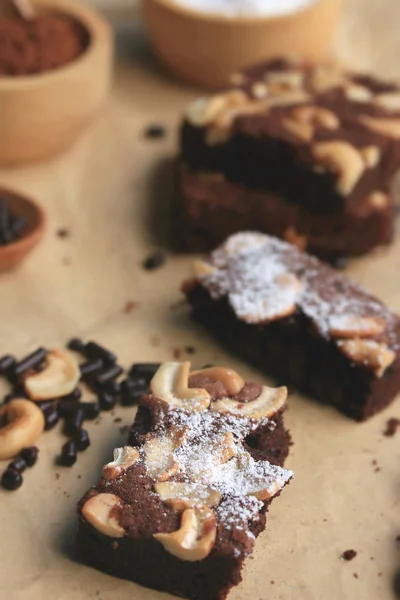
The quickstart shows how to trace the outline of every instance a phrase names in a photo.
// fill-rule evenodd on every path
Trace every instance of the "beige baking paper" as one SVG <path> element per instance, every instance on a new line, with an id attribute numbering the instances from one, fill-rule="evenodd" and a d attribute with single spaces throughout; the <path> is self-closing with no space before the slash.
<path id="1" fill-rule="evenodd" d="M 188 345 L 195 346 L 194 367 L 211 362 L 233 366 L 246 376 L 261 379 L 261 375 L 223 351 L 216 341 L 189 320 L 187 308 L 180 303 L 179 284 L 190 271 L 191 258 L 170 255 L 167 265 L 155 273 L 141 270 L 140 261 L 160 244 L 159 230 L 167 218 L 171 181 L 170 162 L 176 151 L 176 129 L 183 106 L 197 94 L 165 76 L 151 58 L 140 30 L 128 13 L 118 29 L 124 57 L 118 64 L 113 95 L 102 117 L 70 152 L 55 161 L 22 169 L 0 171 L 0 182 L 34 195 L 48 211 L 49 225 L 44 242 L 17 272 L 0 276 L 0 329 L 1 353 L 11 352 L 21 357 L 40 345 L 55 346 L 76 335 L 96 339 L 115 350 L 126 367 L 135 361 L 159 361 L 168 359 Z M 266 532 L 260 537 L 253 557 L 247 561 L 243 583 L 230 593 L 231 600 L 393 600 L 393 579 L 400 564 L 400 552 L 395 540 L 400 533 L 400 433 L 391 439 L 382 435 L 387 419 L 400 416 L 400 401 L 366 424 L 357 424 L 326 407 L 292 394 L 286 419 L 295 441 L 288 463 L 297 476 L 271 508 Z M 131 424 L 136 409 L 121 407 L 111 414 L 104 412 L 98 424 L 88 423 L 92 444 L 71 469 L 54 466 L 54 457 L 66 438 L 56 429 L 40 438 L 40 463 L 26 473 L 24 486 L 15 493 L 0 492 L 0 600 L 158 600 L 171 597 L 113 578 L 75 563 L 72 552 L 76 523 L 75 503 L 99 475 L 101 465 L 110 459 L 113 448 L 127 440 L 119 427 Z M 392 76 L 400 76 L 400 5 L 398 0 L 349 0 L 337 41 L 338 56 L 348 63 Z M 400 312 L 400 237 L 390 249 L 352 263 L 348 273 Z M 147 123 L 166 123 L 169 135 L 163 140 L 145 140 L 142 133 Z M 339 560 L 341 553 L 347 549 L 355 549 L 358 555 L 351 563 Z M 58 227 L 71 228 L 71 237 L 61 239 L 55 235 Z M 125 305 L 131 301 L 139 303 L 135 310 L 125 314 Z"/>

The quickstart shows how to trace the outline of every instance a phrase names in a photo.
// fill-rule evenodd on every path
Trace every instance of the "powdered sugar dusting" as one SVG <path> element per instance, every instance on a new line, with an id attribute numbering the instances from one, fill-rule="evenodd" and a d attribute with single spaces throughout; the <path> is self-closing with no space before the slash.
<path id="1" fill-rule="evenodd" d="M 309 318 L 320 333 L 329 339 L 331 330 L 335 323 L 343 324 L 343 319 L 351 319 L 364 329 L 362 333 L 366 337 L 366 318 L 375 319 L 381 323 L 381 327 L 370 331 L 370 337 L 386 343 L 395 351 L 400 351 L 400 341 L 396 330 L 399 326 L 399 318 L 375 298 L 365 292 L 361 287 L 345 278 L 334 270 L 324 265 L 314 258 L 299 252 L 296 248 L 285 242 L 260 233 L 246 232 L 231 236 L 221 247 L 212 253 L 209 262 L 214 268 L 212 274 L 197 277 L 201 284 L 208 289 L 212 297 L 216 299 L 227 297 L 228 301 L 238 318 L 249 323 L 263 323 L 285 317 L 295 311 L 300 311 Z M 284 280 L 289 274 L 293 279 Z"/>

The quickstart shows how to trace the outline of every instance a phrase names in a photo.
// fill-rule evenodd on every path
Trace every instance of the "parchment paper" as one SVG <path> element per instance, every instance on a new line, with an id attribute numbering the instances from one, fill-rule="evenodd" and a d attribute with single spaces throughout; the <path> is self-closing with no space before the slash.
<path id="1" fill-rule="evenodd" d="M 215 362 L 232 366 L 248 377 L 263 377 L 223 351 L 209 335 L 189 321 L 187 307 L 180 305 L 179 283 L 189 272 L 191 258 L 171 255 L 165 267 L 152 273 L 141 270 L 140 261 L 161 243 L 157 229 L 165 222 L 171 179 L 168 161 L 176 154 L 176 126 L 183 106 L 198 93 L 166 77 L 151 58 L 139 26 L 128 12 L 119 27 L 120 58 L 113 95 L 102 117 L 73 149 L 55 161 L 22 169 L 0 171 L 0 182 L 33 194 L 48 210 L 49 227 L 45 240 L 18 271 L 0 277 L 0 350 L 22 356 L 39 345 L 57 345 L 76 335 L 99 340 L 117 352 L 124 366 L 136 361 L 171 359 L 175 350 L 194 345 L 193 365 Z M 267 530 L 259 539 L 254 557 L 247 562 L 243 583 L 231 592 L 230 600 L 388 600 L 395 597 L 393 581 L 400 564 L 400 552 L 395 538 L 400 534 L 399 504 L 400 482 L 399 459 L 400 435 L 391 439 L 382 435 L 388 417 L 400 417 L 399 401 L 366 424 L 359 424 L 293 393 L 286 419 L 296 441 L 287 464 L 296 471 L 296 479 L 272 506 Z M 54 466 L 54 458 L 65 439 L 58 428 L 40 438 L 40 463 L 26 473 L 24 486 L 15 493 L 0 492 L 0 600 L 153 600 L 170 597 L 114 578 L 77 564 L 73 559 L 72 544 L 76 527 L 75 503 L 89 486 L 97 480 L 101 465 L 110 459 L 112 449 L 127 439 L 119 427 L 132 423 L 135 408 L 118 408 L 113 414 L 103 413 L 99 423 L 88 423 L 92 444 L 71 469 Z M 391 76 L 400 76 L 400 5 L 398 0 L 350 0 L 337 39 L 337 55 L 345 62 Z M 348 273 L 400 312 L 400 237 L 389 250 L 352 262 Z M 167 124 L 168 136 L 163 140 L 144 140 L 143 127 L 153 122 Z M 351 563 L 339 560 L 340 554 L 350 548 L 359 553 Z M 71 237 L 61 239 L 54 234 L 59 227 L 71 228 Z M 128 301 L 139 302 L 136 309 L 125 315 L 124 308 Z"/>

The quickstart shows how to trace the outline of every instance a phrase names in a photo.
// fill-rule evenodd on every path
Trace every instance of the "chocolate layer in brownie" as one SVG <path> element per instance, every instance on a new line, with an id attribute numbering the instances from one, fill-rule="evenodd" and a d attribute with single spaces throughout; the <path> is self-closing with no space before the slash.
<path id="1" fill-rule="evenodd" d="M 256 365 L 278 378 L 294 385 L 301 391 L 321 401 L 334 405 L 345 414 L 357 420 L 365 420 L 388 405 L 400 390 L 400 318 L 377 299 L 329 267 L 285 242 L 262 234 L 247 232 L 232 236 L 206 260 L 196 263 L 196 277 L 185 284 L 183 289 L 192 308 L 194 318 L 206 325 L 213 333 Z"/>
<path id="2" fill-rule="evenodd" d="M 284 408 L 286 388 L 273 389 L 243 382 L 238 374 L 228 369 L 214 369 L 193 374 L 189 379 L 189 363 L 164 363 L 150 386 L 162 397 L 149 396 L 144 402 L 151 412 L 151 425 L 137 425 L 134 442 L 139 445 L 116 449 L 113 461 L 104 467 L 102 480 L 84 496 L 78 507 L 80 518 L 77 546 L 80 559 L 87 564 L 114 575 L 157 589 L 197 600 L 223 600 L 231 587 L 241 581 L 241 568 L 246 557 L 252 552 L 256 538 L 265 526 L 265 513 L 271 501 L 291 479 L 292 472 L 272 464 L 260 456 L 264 453 L 260 445 L 256 457 L 251 455 L 246 441 L 253 434 L 262 436 L 262 428 L 269 424 L 274 429 L 273 417 Z"/>
<path id="3" fill-rule="evenodd" d="M 178 177 L 179 204 L 177 233 L 183 247 L 198 250 L 215 243 L 219 226 L 227 236 L 242 228 L 238 214 L 246 226 L 282 236 L 304 238 L 302 245 L 319 255 L 361 254 L 380 244 L 387 244 L 391 240 L 394 211 L 390 190 L 393 177 L 400 165 L 400 87 L 365 76 L 344 72 L 333 66 L 294 63 L 286 60 L 275 60 L 236 75 L 237 83 L 225 92 L 207 99 L 200 99 L 188 107 L 181 131 L 181 160 L 191 177 L 180 170 Z M 204 186 L 204 174 L 223 178 L 219 186 Z"/>

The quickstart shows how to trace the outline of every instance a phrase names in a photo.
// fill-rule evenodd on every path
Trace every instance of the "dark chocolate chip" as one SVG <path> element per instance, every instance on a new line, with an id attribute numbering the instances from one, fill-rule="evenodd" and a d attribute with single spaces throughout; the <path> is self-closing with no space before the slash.
<path id="1" fill-rule="evenodd" d="M 85 343 L 79 338 L 73 338 L 68 342 L 67 346 L 69 349 L 78 352 L 83 352 L 85 347 Z"/>
<path id="2" fill-rule="evenodd" d="M 45 430 L 48 431 L 52 429 L 56 426 L 59 421 L 60 417 L 58 410 L 55 408 L 53 408 L 46 411 L 44 411 L 45 421 Z"/>
<path id="3" fill-rule="evenodd" d="M 0 373 L 3 374 L 10 370 L 12 368 L 13 368 L 16 363 L 16 361 L 14 357 L 10 355 L 6 355 L 0 358 Z"/>
<path id="4" fill-rule="evenodd" d="M 121 384 L 121 404 L 124 406 L 131 406 L 139 402 L 145 391 L 142 386 L 138 386 L 136 382 L 132 380 L 126 379 Z"/>
<path id="5" fill-rule="evenodd" d="M 102 385 L 110 381 L 117 379 L 123 372 L 123 370 L 121 366 L 115 364 L 105 371 L 104 371 L 99 375 L 95 378 L 95 383 L 101 386 Z"/>
<path id="6" fill-rule="evenodd" d="M 25 460 L 20 456 L 15 459 L 9 464 L 7 468 L 22 473 L 26 470 L 27 466 L 27 464 Z"/>
<path id="7" fill-rule="evenodd" d="M 79 402 L 71 400 L 63 399 L 59 401 L 58 406 L 58 411 L 59 413 L 62 418 L 67 418 L 71 417 L 80 405 Z"/>
<path id="8" fill-rule="evenodd" d="M 90 360 L 80 365 L 80 369 L 82 378 L 92 377 L 92 376 L 96 375 L 101 371 L 102 371 L 104 367 L 104 362 L 100 359 L 93 359 L 95 360 Z"/>
<path id="9" fill-rule="evenodd" d="M 99 404 L 100 402 L 100 407 L 102 411 L 108 411 L 113 409 L 116 403 L 116 398 L 115 396 L 105 392 L 99 392 L 98 396 Z"/>
<path id="10" fill-rule="evenodd" d="M 90 340 L 85 346 L 85 353 L 88 358 L 95 359 L 102 359 L 106 363 L 115 363 L 118 357 L 112 352 L 107 349 L 96 342 Z"/>
<path id="11" fill-rule="evenodd" d="M 64 396 L 62 400 L 65 400 L 69 402 L 76 402 L 80 400 L 82 396 L 82 392 L 80 388 L 78 387 L 77 386 L 69 395 L 65 396 Z"/>
<path id="12" fill-rule="evenodd" d="M 77 433 L 81 428 L 84 421 L 84 412 L 82 408 L 78 408 L 72 416 L 68 419 L 65 422 L 64 430 L 67 435 L 73 435 Z"/>
<path id="13" fill-rule="evenodd" d="M 143 261 L 142 265 L 144 269 L 149 270 L 154 270 L 161 267 L 165 262 L 166 261 L 166 257 L 165 253 L 161 251 L 158 251 L 150 255 Z"/>
<path id="14" fill-rule="evenodd" d="M 55 405 L 54 401 L 35 401 L 35 404 L 44 412 L 51 411 Z"/>
<path id="15" fill-rule="evenodd" d="M 129 377 L 133 379 L 138 379 L 140 378 L 145 380 L 147 385 L 148 385 L 153 377 L 160 366 L 160 363 L 136 363 L 132 365 L 132 366 L 129 372 Z"/>
<path id="16" fill-rule="evenodd" d="M 98 400 L 94 402 L 84 402 L 80 403 L 79 408 L 83 410 L 85 419 L 92 420 L 96 418 L 100 413 L 100 405 Z"/>
<path id="17" fill-rule="evenodd" d="M 47 355 L 47 350 L 41 347 L 27 356 L 15 365 L 13 369 L 13 373 L 16 378 L 20 377 L 27 371 L 31 369 L 36 369 L 42 364 L 45 359 Z"/>
<path id="18" fill-rule="evenodd" d="M 76 463 L 77 457 L 77 449 L 76 444 L 73 440 L 69 440 L 62 446 L 61 454 L 58 458 L 58 464 L 65 466 L 71 466 Z"/>
<path id="19" fill-rule="evenodd" d="M 120 383 L 116 381 L 112 380 L 107 382 L 99 388 L 99 392 L 103 391 L 112 395 L 116 396 L 120 395 L 121 391 Z"/>
<path id="20" fill-rule="evenodd" d="M 21 234 L 27 223 L 26 219 L 22 216 L 17 216 L 12 220 L 11 229 L 14 240 L 19 238 Z"/>
<path id="21" fill-rule="evenodd" d="M 166 134 L 166 130 L 164 126 L 160 124 L 150 124 L 146 129 L 144 133 L 145 137 L 149 139 L 158 139 L 163 138 Z"/>
<path id="22" fill-rule="evenodd" d="M 83 451 L 87 449 L 90 445 L 90 439 L 88 433 L 85 429 L 80 429 L 80 431 L 74 436 L 74 440 L 76 444 L 76 447 L 78 451 Z"/>
<path id="23" fill-rule="evenodd" d="M 39 452 L 38 448 L 34 446 L 23 449 L 20 454 L 20 455 L 25 461 L 28 467 L 30 467 L 34 466 L 37 461 Z"/>
<path id="24" fill-rule="evenodd" d="M 3 474 L 1 480 L 1 484 L 4 488 L 8 490 L 13 491 L 17 489 L 22 485 L 23 481 L 22 475 L 18 471 L 8 468 Z"/>

